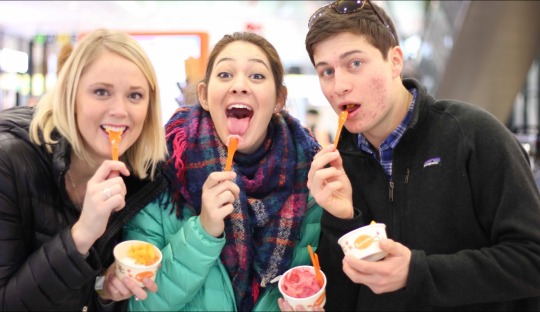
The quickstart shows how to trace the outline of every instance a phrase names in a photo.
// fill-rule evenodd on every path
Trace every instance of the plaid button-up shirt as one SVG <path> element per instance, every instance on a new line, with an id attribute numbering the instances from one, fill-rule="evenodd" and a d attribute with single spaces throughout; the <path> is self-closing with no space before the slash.
<path id="1" fill-rule="evenodd" d="M 417 89 L 413 89 L 409 90 L 413 95 L 413 99 L 406 116 L 398 126 L 382 143 L 379 148 L 380 159 L 377 159 L 383 168 L 389 180 L 392 178 L 392 169 L 393 151 L 405 132 L 412 118 L 412 114 L 417 94 Z M 376 152 L 362 133 L 358 134 L 358 147 L 363 151 L 371 155 L 376 159 L 378 158 Z"/>

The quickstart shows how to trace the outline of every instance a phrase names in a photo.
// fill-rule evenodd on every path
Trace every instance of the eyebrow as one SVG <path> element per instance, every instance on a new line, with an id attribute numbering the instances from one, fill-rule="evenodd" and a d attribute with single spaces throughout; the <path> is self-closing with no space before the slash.
<path id="1" fill-rule="evenodd" d="M 107 87 L 108 88 L 114 88 L 114 84 L 105 82 L 97 82 L 92 84 L 91 83 L 90 87 L 103 86 Z M 136 86 L 130 86 L 129 89 L 132 90 L 146 90 L 144 86 L 134 85 Z"/>
<path id="2" fill-rule="evenodd" d="M 260 59 L 254 58 L 250 59 L 248 59 L 248 61 L 262 64 L 263 65 L 268 69 L 268 67 L 266 63 Z M 235 59 L 229 57 L 225 57 L 221 59 L 220 59 L 216 62 L 216 66 L 217 65 L 222 62 L 227 61 L 235 61 Z"/>
<path id="3" fill-rule="evenodd" d="M 362 54 L 365 53 L 361 50 L 352 50 L 344 53 L 339 56 L 339 59 L 342 60 L 347 57 L 353 54 L 360 53 L 358 54 Z M 321 66 L 325 66 L 329 64 L 328 63 L 323 61 L 324 62 L 320 62 L 316 64 L 315 63 L 315 68 L 317 68 Z"/>

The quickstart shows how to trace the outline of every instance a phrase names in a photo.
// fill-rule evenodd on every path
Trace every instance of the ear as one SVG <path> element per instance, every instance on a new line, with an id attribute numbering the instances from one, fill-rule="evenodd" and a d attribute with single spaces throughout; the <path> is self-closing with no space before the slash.
<path id="1" fill-rule="evenodd" d="M 197 87 L 198 96 L 200 104 L 204 110 L 209 111 L 209 107 L 207 101 L 207 87 L 205 83 L 204 82 L 200 82 Z"/>
<path id="2" fill-rule="evenodd" d="M 275 112 L 279 112 L 284 108 L 288 93 L 287 87 L 283 86 L 282 85 L 278 94 L 276 102 Z"/>
<path id="3" fill-rule="evenodd" d="M 401 48 L 402 47 L 396 46 L 389 50 L 388 58 L 391 63 L 392 69 L 392 76 L 393 78 L 400 77 L 403 69 L 403 52 Z"/>

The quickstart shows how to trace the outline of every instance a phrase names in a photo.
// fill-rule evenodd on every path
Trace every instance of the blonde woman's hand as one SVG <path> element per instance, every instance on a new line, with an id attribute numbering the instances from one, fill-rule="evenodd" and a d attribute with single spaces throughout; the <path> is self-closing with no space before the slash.
<path id="1" fill-rule="evenodd" d="M 131 174 L 124 163 L 119 161 L 106 160 L 101 165 L 87 184 L 85 196 L 81 214 L 78 221 L 74 224 L 71 230 L 73 239 L 78 250 L 81 254 L 85 254 L 99 237 L 104 233 L 111 213 L 122 209 L 125 205 L 125 196 L 127 192 L 126 186 L 120 174 L 126 176 Z"/>
<path id="2" fill-rule="evenodd" d="M 103 291 L 98 295 L 103 299 L 108 300 L 119 301 L 127 299 L 134 296 L 139 300 L 146 300 L 148 291 L 153 293 L 157 292 L 158 288 L 157 284 L 149 278 L 144 278 L 142 281 L 144 285 L 144 288 L 137 285 L 134 280 L 126 276 L 122 279 L 118 278 L 115 273 L 115 264 L 113 263 L 108 269 L 105 275 L 105 278 L 103 286 Z"/>
<path id="3" fill-rule="evenodd" d="M 353 218 L 352 189 L 350 181 L 344 170 L 341 157 L 339 153 L 332 144 L 324 147 L 315 156 L 312 162 L 310 170 L 308 174 L 308 180 L 307 185 L 312 195 L 318 204 L 327 211 L 336 217 L 344 219 Z"/>
<path id="4" fill-rule="evenodd" d="M 240 190 L 238 186 L 233 181 L 236 177 L 236 173 L 233 171 L 223 171 L 221 172 L 214 172 L 210 174 L 204 184 L 203 183 L 200 221 L 204 229 L 212 236 L 217 237 L 223 233 L 225 225 L 224 220 L 234 210 L 233 203 L 238 198 Z"/>

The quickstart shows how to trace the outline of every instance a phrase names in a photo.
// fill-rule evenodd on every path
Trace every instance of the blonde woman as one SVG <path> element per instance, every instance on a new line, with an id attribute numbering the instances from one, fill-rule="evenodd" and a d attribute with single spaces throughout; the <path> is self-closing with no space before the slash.
<path id="1" fill-rule="evenodd" d="M 0 305 L 3 310 L 92 310 L 110 307 L 115 308 L 112 302 L 126 299 L 134 295 L 141 299 L 147 298 L 146 290 L 137 286 L 130 279 L 120 280 L 112 275 L 113 247 L 121 238 L 121 227 L 164 187 L 158 167 L 167 154 L 161 119 L 159 91 L 154 70 L 146 54 L 136 41 L 124 33 L 97 29 L 83 38 L 72 52 L 60 72 L 56 86 L 34 107 L 17 107 L 0 112 L 0 251 Z M 112 147 L 109 141 L 108 131 L 122 131 L 118 150 L 119 160 L 111 160 Z M 157 291 L 157 286 L 147 279 L 145 285 L 148 291 Z"/>

